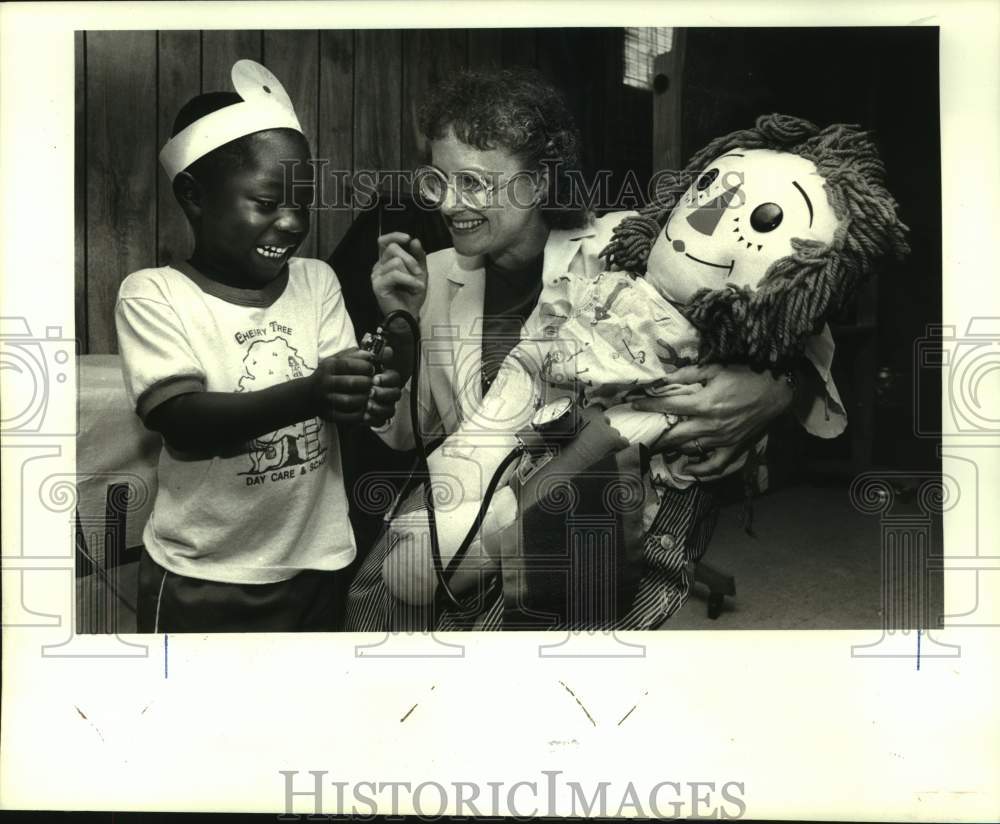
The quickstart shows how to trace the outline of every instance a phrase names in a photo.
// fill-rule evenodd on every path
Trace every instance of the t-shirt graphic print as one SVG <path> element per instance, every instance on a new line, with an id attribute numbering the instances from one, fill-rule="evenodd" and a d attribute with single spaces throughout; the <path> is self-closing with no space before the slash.
<path id="1" fill-rule="evenodd" d="M 323 422 L 317 417 L 279 429 L 250 441 L 248 447 L 249 468 L 241 475 L 262 476 L 270 472 L 306 464 L 312 470 L 322 464 L 319 460 L 326 451 L 323 439 Z M 255 341 L 251 344 L 243 360 L 244 372 L 236 389 L 237 392 L 255 391 L 311 374 L 316 366 L 307 364 L 285 337 L 279 335 L 275 338 Z M 303 466 L 300 471 L 303 475 L 308 469 Z"/>

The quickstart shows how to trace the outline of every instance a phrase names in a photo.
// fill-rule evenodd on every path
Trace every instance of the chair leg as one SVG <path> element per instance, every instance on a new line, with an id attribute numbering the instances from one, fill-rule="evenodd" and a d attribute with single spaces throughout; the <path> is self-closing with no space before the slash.
<path id="1" fill-rule="evenodd" d="M 734 577 L 715 568 L 705 562 L 699 561 L 694 564 L 693 575 L 695 582 L 705 584 L 709 590 L 707 614 L 709 619 L 716 620 L 720 615 L 724 606 L 725 596 L 735 596 L 735 581 Z"/>

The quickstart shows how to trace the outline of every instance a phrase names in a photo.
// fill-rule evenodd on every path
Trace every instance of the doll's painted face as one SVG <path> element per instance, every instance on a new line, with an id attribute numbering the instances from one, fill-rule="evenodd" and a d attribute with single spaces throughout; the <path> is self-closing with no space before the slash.
<path id="1" fill-rule="evenodd" d="M 831 243 L 839 223 L 828 201 L 822 179 L 812 161 L 788 152 L 734 149 L 711 162 L 694 181 L 677 205 L 649 254 L 646 278 L 664 295 L 675 302 L 686 303 L 699 288 L 719 289 L 729 283 L 754 288 L 774 261 L 792 254 L 792 238 Z"/>

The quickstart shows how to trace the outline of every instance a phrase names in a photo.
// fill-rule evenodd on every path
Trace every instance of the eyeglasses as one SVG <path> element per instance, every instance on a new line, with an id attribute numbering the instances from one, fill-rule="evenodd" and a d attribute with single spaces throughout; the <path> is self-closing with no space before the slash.
<path id="1" fill-rule="evenodd" d="M 489 177 L 473 170 L 460 170 L 449 176 L 434 166 L 420 166 L 415 173 L 415 184 L 422 198 L 435 207 L 440 207 L 446 200 L 449 188 L 454 188 L 455 198 L 459 205 L 475 209 L 483 209 L 496 203 L 493 196 L 498 186 L 508 184 L 527 172 L 519 172 L 509 178 L 504 182 L 499 174 L 494 174 Z"/>

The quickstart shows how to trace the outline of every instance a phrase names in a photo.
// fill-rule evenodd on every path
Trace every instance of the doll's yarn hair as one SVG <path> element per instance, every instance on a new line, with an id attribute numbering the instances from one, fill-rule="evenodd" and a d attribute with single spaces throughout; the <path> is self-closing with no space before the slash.
<path id="1" fill-rule="evenodd" d="M 890 256 L 900 259 L 910 251 L 906 240 L 907 228 L 897 217 L 897 204 L 885 186 L 885 167 L 869 135 L 856 126 L 839 124 L 820 129 L 809 121 L 785 115 L 774 114 L 760 117 L 753 128 L 718 137 L 695 155 L 681 175 L 658 188 L 654 202 L 616 227 L 611 242 L 602 252 L 609 266 L 644 275 L 650 250 L 691 181 L 715 158 L 734 149 L 766 149 L 793 153 L 813 162 L 824 179 L 824 187 L 839 224 L 831 244 L 793 238 L 793 253 L 774 262 L 755 289 L 730 285 L 722 289 L 698 291 L 682 310 L 701 335 L 700 361 L 747 363 L 757 369 L 785 370 L 801 357 L 807 338 L 818 332 L 829 317 L 842 310 L 880 260 Z"/>

